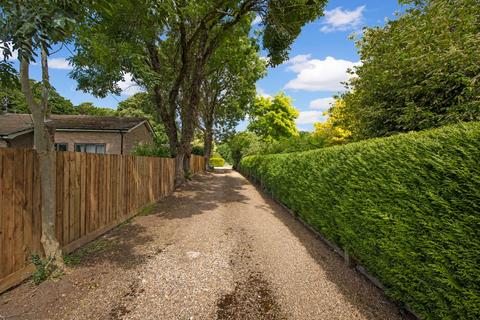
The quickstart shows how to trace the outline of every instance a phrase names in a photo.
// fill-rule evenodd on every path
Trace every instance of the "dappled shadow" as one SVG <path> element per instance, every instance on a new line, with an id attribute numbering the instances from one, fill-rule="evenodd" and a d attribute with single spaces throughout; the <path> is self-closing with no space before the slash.
<path id="1" fill-rule="evenodd" d="M 195 176 L 183 186 L 179 188 L 171 195 L 157 202 L 150 210 L 149 216 L 165 219 L 182 219 L 211 211 L 226 203 L 245 202 L 249 199 L 239 192 L 249 183 L 245 180 L 227 175 L 219 175 L 211 173 L 202 173 Z M 104 235 L 96 241 L 108 241 L 107 249 L 83 255 L 77 267 L 92 267 L 100 263 L 106 263 L 115 265 L 124 269 L 131 269 L 142 264 L 153 256 L 151 251 L 141 250 L 145 245 L 156 241 L 154 230 L 149 230 L 148 225 L 137 223 L 135 219 L 133 223 L 123 224 Z M 161 252 L 163 248 L 158 247 L 156 251 Z"/>
<path id="2" fill-rule="evenodd" d="M 138 224 L 123 224 L 108 233 L 100 238 L 72 253 L 73 256 L 80 256 L 80 262 L 77 267 L 92 267 L 105 263 L 117 266 L 126 269 L 132 269 L 144 263 L 147 259 L 151 257 L 149 253 L 136 249 L 155 240 L 147 231 L 147 228 Z M 83 254 L 89 246 L 93 248 L 96 244 L 100 244 L 97 252 L 94 248 L 91 253 L 87 252 Z"/>
<path id="3" fill-rule="evenodd" d="M 158 217 L 165 219 L 179 219 L 186 218 L 214 210 L 223 204 L 234 203 L 246 203 L 249 199 L 240 192 L 248 183 L 246 180 L 224 174 L 207 173 L 197 174 L 191 181 L 190 181 L 183 186 L 177 189 L 174 194 L 164 199 L 158 203 L 155 213 Z"/>
<path id="4" fill-rule="evenodd" d="M 344 296 L 353 306 L 357 307 L 367 319 L 380 319 L 382 312 L 388 304 L 397 309 L 400 317 L 404 319 L 416 319 L 412 315 L 399 308 L 365 277 L 355 270 L 353 266 L 349 265 L 322 240 L 314 233 L 306 227 L 300 221 L 284 208 L 273 200 L 271 196 L 254 183 L 252 183 L 263 199 L 266 204 L 262 205 L 257 205 L 256 207 L 269 212 L 282 222 L 300 242 L 310 255 L 325 273 L 329 281 L 335 284 Z"/>

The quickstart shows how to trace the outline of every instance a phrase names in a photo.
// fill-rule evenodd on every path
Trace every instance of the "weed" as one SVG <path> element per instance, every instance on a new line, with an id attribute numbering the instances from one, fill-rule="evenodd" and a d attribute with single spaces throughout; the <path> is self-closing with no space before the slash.
<path id="1" fill-rule="evenodd" d="M 68 255 L 63 255 L 64 262 L 67 266 L 72 267 L 77 265 L 81 263 L 82 259 L 86 256 L 94 253 L 98 253 L 106 251 L 114 248 L 118 245 L 114 242 L 109 240 L 103 239 L 98 240 L 94 241 L 79 249 Z"/>
<path id="2" fill-rule="evenodd" d="M 145 206 L 141 209 L 140 210 L 138 216 L 147 216 L 155 212 L 156 208 L 156 205 L 154 204 L 150 204 Z"/>
<path id="3" fill-rule="evenodd" d="M 133 219 L 133 217 L 132 217 L 130 218 L 129 218 L 123 222 L 119 224 L 116 228 L 118 230 L 122 229 L 129 224 L 130 224 Z"/>
<path id="4" fill-rule="evenodd" d="M 54 263 L 52 263 L 52 259 L 44 259 L 40 258 L 40 256 L 36 254 L 35 254 L 31 256 L 31 262 L 35 265 L 36 269 L 32 277 L 33 282 L 37 285 L 41 283 L 50 277 L 55 275 L 58 276 L 57 270 L 58 270 Z"/>

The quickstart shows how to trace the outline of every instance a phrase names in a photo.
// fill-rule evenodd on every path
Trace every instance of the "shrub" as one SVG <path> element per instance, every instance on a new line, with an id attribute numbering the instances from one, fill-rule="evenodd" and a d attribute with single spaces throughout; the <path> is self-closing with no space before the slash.
<path id="1" fill-rule="evenodd" d="M 259 154 L 261 149 L 261 142 L 259 137 L 253 133 L 245 131 L 247 132 L 241 132 L 237 134 L 230 139 L 228 143 L 231 152 L 232 164 L 236 169 L 242 158 L 248 155 Z"/>
<path id="2" fill-rule="evenodd" d="M 262 180 L 265 186 L 281 201 L 304 220 L 329 239 L 345 249 L 385 285 L 387 292 L 393 299 L 407 304 L 424 319 L 480 319 L 480 235 L 480 122 L 467 124 L 461 124 L 428 131 L 398 135 L 305 152 L 276 155 L 248 156 L 241 161 L 240 168 L 242 172 Z"/>
<path id="3" fill-rule="evenodd" d="M 211 157 L 209 161 L 211 167 L 223 167 L 225 163 L 225 160 L 223 158 L 219 157 Z"/>
<path id="4" fill-rule="evenodd" d="M 223 143 L 219 145 L 218 144 L 217 151 L 224 160 L 225 158 L 225 161 L 231 164 L 233 161 L 230 148 L 228 144 L 227 143 Z"/>
<path id="5" fill-rule="evenodd" d="M 132 154 L 136 156 L 155 157 L 171 157 L 171 155 L 169 147 L 165 145 L 155 144 L 138 144 L 132 149 Z"/>
<path id="6" fill-rule="evenodd" d="M 304 151 L 316 149 L 321 148 L 326 146 L 326 140 L 309 132 L 299 132 L 299 136 L 294 136 L 287 138 L 280 138 L 282 139 L 266 142 L 262 142 L 261 147 L 260 154 L 270 154 L 287 153 Z"/>
<path id="7" fill-rule="evenodd" d="M 201 145 L 193 145 L 192 148 L 191 153 L 195 155 L 204 156 L 204 147 Z"/>

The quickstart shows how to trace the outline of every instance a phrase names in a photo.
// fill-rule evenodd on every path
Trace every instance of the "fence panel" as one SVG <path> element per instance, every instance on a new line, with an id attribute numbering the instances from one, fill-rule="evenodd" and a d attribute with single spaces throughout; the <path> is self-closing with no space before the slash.
<path id="1" fill-rule="evenodd" d="M 56 152 L 56 236 L 65 252 L 70 252 L 90 241 L 134 215 L 144 206 L 172 193 L 174 189 L 175 168 L 174 159 L 164 158 L 138 157 L 126 155 L 104 155 L 68 152 Z M 29 260 L 32 254 L 43 254 L 41 242 L 41 193 L 38 160 L 35 151 L 31 150 L 0 148 L 0 293 L 28 277 L 34 269 Z M 193 155 L 190 161 L 193 174 L 202 171 L 204 166 L 203 157 Z"/>

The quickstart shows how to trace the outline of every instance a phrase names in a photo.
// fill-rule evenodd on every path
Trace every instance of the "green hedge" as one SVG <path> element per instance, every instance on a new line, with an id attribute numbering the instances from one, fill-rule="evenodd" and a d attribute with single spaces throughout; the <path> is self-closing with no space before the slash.
<path id="1" fill-rule="evenodd" d="M 209 161 L 211 167 L 223 167 L 225 163 L 225 160 L 223 158 L 219 157 L 211 157 Z"/>
<path id="2" fill-rule="evenodd" d="M 282 202 L 330 240 L 343 247 L 386 286 L 388 294 L 395 300 L 408 304 L 417 314 L 426 319 L 480 319 L 480 122 L 445 127 L 429 131 L 405 134 L 299 153 L 246 157 L 241 162 L 239 170 L 260 180 Z"/>

